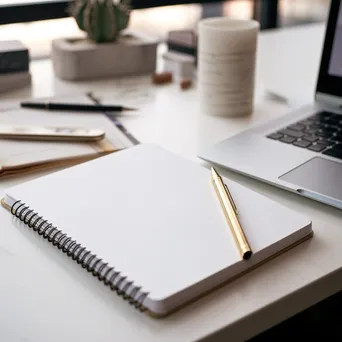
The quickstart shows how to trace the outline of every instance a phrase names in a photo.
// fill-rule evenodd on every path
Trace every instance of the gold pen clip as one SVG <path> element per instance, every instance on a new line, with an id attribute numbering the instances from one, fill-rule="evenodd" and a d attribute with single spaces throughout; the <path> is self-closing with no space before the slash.
<path id="1" fill-rule="evenodd" d="M 227 192 L 229 199 L 233 206 L 233 208 L 236 214 L 237 214 L 238 210 L 237 211 L 237 207 L 234 201 L 228 188 L 226 184 L 224 182 L 224 186 Z"/>

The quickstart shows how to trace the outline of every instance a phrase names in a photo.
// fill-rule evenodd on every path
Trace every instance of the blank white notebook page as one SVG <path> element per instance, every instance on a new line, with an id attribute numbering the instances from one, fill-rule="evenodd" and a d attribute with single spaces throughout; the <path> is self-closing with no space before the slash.
<path id="1" fill-rule="evenodd" d="M 240 219 L 254 254 L 250 260 L 242 261 L 211 181 L 210 170 L 172 154 L 155 145 L 139 145 L 35 180 L 9 189 L 6 194 L 16 200 L 21 200 L 68 235 L 99 256 L 149 294 L 144 304 L 155 312 L 164 313 L 217 284 L 222 282 L 310 233 L 311 225 L 308 219 L 276 203 L 233 182 L 227 182 L 240 213 Z"/>

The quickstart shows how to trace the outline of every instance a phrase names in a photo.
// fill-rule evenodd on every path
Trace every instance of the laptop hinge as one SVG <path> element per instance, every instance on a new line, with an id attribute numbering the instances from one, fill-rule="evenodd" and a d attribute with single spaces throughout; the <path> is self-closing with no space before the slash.
<path id="1" fill-rule="evenodd" d="M 323 107 L 325 107 L 340 111 L 342 111 L 342 101 L 341 97 L 331 95 L 317 92 L 315 97 L 316 103 Z"/>

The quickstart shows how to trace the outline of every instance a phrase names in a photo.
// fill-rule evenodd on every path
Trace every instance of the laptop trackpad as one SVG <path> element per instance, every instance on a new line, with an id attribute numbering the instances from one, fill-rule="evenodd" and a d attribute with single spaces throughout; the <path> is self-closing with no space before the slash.
<path id="1" fill-rule="evenodd" d="M 342 164 L 334 161 L 318 157 L 316 157 L 303 164 L 278 178 L 291 183 L 297 187 L 298 191 L 304 195 L 309 195 L 304 189 L 336 199 L 342 202 Z M 319 200 L 320 198 L 312 193 L 312 196 Z"/>

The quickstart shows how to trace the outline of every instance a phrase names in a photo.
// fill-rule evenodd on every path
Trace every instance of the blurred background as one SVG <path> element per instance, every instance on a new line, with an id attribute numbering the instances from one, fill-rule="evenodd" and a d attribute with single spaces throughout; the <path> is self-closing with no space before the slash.
<path id="1" fill-rule="evenodd" d="M 260 21 L 262 30 L 269 30 L 279 27 L 299 25 L 326 20 L 330 0 L 228 0 L 220 2 L 215 1 L 163 0 L 133 0 L 132 6 L 133 10 L 129 29 L 136 30 L 141 30 L 158 36 L 162 39 L 166 37 L 168 31 L 178 29 L 196 29 L 196 24 L 200 18 L 213 16 L 226 16 L 240 18 L 254 18 Z M 0 0 L 0 40 L 20 39 L 29 49 L 32 59 L 45 58 L 50 54 L 51 40 L 60 37 L 81 37 L 85 34 L 79 30 L 74 19 L 69 17 L 68 9 L 71 1 L 61 0 Z"/>

